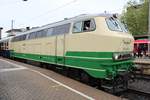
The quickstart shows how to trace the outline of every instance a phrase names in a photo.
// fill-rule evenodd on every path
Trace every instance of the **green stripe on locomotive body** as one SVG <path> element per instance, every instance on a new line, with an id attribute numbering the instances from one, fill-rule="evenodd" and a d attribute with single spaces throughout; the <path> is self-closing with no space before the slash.
<path id="1" fill-rule="evenodd" d="M 112 57 L 113 53 L 114 52 L 67 52 L 65 56 L 66 57 L 59 56 L 55 57 L 57 56 L 44 55 L 34 54 L 30 54 L 18 53 L 12 52 L 11 55 L 11 57 L 15 57 L 19 58 L 32 60 L 42 62 L 49 63 L 53 64 L 64 65 L 68 67 L 76 68 L 85 70 L 87 73 L 93 77 L 98 78 L 113 78 L 118 74 L 123 71 L 128 71 L 132 68 L 133 62 L 133 60 L 132 59 L 123 61 L 113 61 Z"/>
<path id="2" fill-rule="evenodd" d="M 126 71 L 128 71 L 132 69 L 133 63 L 133 59 L 121 61 L 115 61 L 112 59 L 113 53 L 117 53 L 115 52 L 67 52 L 66 55 L 66 63 L 64 64 L 69 65 L 78 66 L 86 68 L 89 68 L 98 69 L 97 71 L 85 70 L 87 73 L 96 78 L 113 78 L 118 74 L 121 72 Z"/>
<path id="3" fill-rule="evenodd" d="M 66 56 L 75 56 L 84 57 L 88 57 L 101 58 L 112 58 L 113 52 L 68 52 L 67 51 Z"/>

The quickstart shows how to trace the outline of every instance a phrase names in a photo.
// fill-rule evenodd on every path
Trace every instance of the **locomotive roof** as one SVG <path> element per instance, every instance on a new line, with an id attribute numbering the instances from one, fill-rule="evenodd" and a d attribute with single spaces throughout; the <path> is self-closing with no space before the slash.
<path id="1" fill-rule="evenodd" d="M 110 17 L 114 15 L 112 14 L 83 14 L 70 18 L 64 18 L 64 20 L 56 22 L 42 26 L 43 27 L 51 25 L 55 25 L 54 26 L 58 24 L 62 25 L 60 24 L 62 24 L 71 22 L 85 19 L 97 17 Z"/>
<path id="2" fill-rule="evenodd" d="M 48 28 L 53 27 L 60 25 L 66 24 L 69 23 L 76 21 L 79 21 L 84 19 L 88 19 L 96 17 L 111 17 L 114 15 L 112 14 L 83 14 L 70 18 L 65 18 L 64 20 L 55 22 L 50 24 L 44 25 L 40 27 L 33 29 L 27 31 L 22 33 L 23 34 L 19 34 L 16 36 L 18 36 L 31 33 L 31 32 L 40 31 L 40 30 Z"/>

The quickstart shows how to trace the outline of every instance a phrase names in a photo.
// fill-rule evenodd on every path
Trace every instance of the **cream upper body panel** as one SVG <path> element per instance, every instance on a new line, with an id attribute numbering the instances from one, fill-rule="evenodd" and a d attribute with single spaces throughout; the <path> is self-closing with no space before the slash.
<path id="1" fill-rule="evenodd" d="M 70 35 L 66 36 L 66 51 L 76 51 L 99 52 L 131 52 L 133 49 L 133 36 L 128 33 L 113 31 L 111 31 L 108 27 L 106 22 L 105 17 L 96 17 L 95 20 L 96 25 L 96 29 L 94 31 L 79 33 L 73 33 Z"/>
<path id="2" fill-rule="evenodd" d="M 112 48 L 116 48 L 116 52 L 127 51 L 133 51 L 133 47 L 134 39 L 132 35 L 130 33 L 122 31 L 122 32 L 117 31 L 113 31 L 110 29 L 109 29 L 105 19 L 106 18 L 102 19 L 98 17 L 97 18 L 96 20 L 98 29 L 97 28 L 97 33 L 101 34 L 103 36 L 108 38 L 108 42 L 107 39 L 105 43 L 109 42 L 108 43 L 108 44 L 114 44 L 114 45 L 112 45 Z M 104 22 L 103 26 L 102 24 L 101 26 L 101 22 Z M 119 44 L 120 45 L 116 45 L 117 46 L 117 47 L 115 47 L 115 46 L 115 44 Z M 110 46 L 111 46 L 111 45 L 108 45 Z M 117 48 L 118 47 L 118 49 Z"/>
<path id="3" fill-rule="evenodd" d="M 34 39 L 28 40 L 17 42 L 11 43 L 11 49 L 15 51 L 15 52 L 22 53 L 34 54 L 49 55 L 54 55 L 55 53 L 55 37 L 48 37 L 44 38 Z"/>
<path id="4" fill-rule="evenodd" d="M 71 24 L 69 33 L 60 35 L 40 38 L 28 40 L 15 42 L 12 42 L 10 46 L 12 50 L 16 51 L 14 52 L 25 53 L 37 54 L 46 55 L 55 55 L 57 52 L 57 55 L 61 55 L 66 52 L 69 51 L 75 51 L 94 52 L 131 52 L 133 49 L 133 36 L 128 33 L 123 32 L 113 31 L 109 29 L 105 19 L 107 18 L 105 17 L 94 17 L 90 18 L 82 19 L 79 20 L 70 22 Z M 94 19 L 96 27 L 96 29 L 92 31 L 86 32 L 76 33 L 72 33 L 73 23 L 81 21 L 87 20 L 90 19 Z"/>

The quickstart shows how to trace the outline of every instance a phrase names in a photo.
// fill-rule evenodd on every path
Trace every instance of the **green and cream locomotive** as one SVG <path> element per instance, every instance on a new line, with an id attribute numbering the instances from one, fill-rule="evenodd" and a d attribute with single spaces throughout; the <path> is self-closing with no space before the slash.
<path id="1" fill-rule="evenodd" d="M 100 15 L 83 15 L 68 19 L 58 22 L 50 24 L 34 29 L 25 32 L 20 35 L 16 36 L 11 40 L 10 47 L 11 53 L 11 57 L 24 59 L 27 60 L 31 60 L 45 63 L 50 64 L 59 65 L 63 70 L 68 71 L 73 68 L 78 73 L 78 77 L 82 80 L 87 82 L 91 82 L 99 84 L 102 87 L 113 89 L 115 92 L 117 88 L 121 86 L 126 87 L 128 82 L 128 78 L 127 77 L 132 70 L 133 66 L 133 60 L 132 56 L 133 46 L 133 38 L 131 34 L 129 34 L 124 26 L 115 16 L 111 15 Z M 74 74 L 73 72 L 68 74 Z"/>

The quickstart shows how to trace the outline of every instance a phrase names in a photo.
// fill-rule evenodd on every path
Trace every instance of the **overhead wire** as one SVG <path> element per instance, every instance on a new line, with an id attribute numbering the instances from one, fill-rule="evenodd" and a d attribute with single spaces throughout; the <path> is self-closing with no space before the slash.
<path id="1" fill-rule="evenodd" d="M 41 14 L 30 19 L 28 21 L 32 22 L 42 17 L 43 16 L 50 14 L 53 12 L 54 12 L 60 9 L 70 5 L 71 4 L 77 1 L 78 0 L 73 0 L 71 1 L 66 3 L 58 7 L 47 11 Z M 18 26 L 25 25 L 23 24 L 19 24 Z"/>
<path id="2" fill-rule="evenodd" d="M 77 1 L 78 0 L 75 0 L 71 1 L 62 5 L 58 7 L 48 11 L 33 18 L 32 19 L 38 18 L 44 15 L 49 14 L 55 11 L 65 7 Z"/>
<path id="3" fill-rule="evenodd" d="M 22 3 L 21 2 L 15 1 L 13 2 L 2 2 L 0 3 L 0 7 L 6 6 L 5 7 L 7 6 L 14 5 L 18 3 Z"/>

